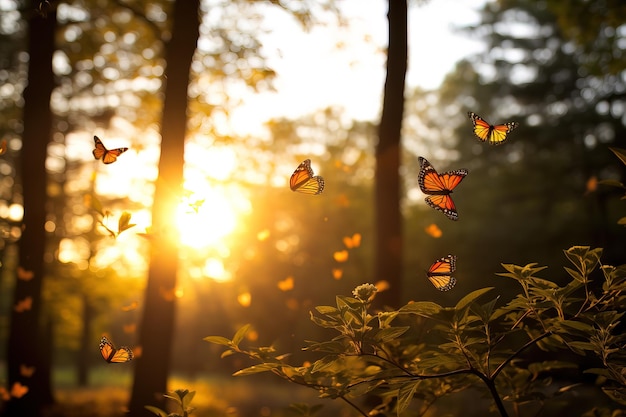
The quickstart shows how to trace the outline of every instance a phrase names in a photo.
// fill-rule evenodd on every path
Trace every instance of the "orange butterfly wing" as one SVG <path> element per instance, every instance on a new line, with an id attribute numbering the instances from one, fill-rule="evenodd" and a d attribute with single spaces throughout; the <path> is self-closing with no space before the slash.
<path id="1" fill-rule="evenodd" d="M 116 161 L 117 157 L 128 150 L 126 147 L 109 150 L 105 147 L 102 141 L 96 136 L 94 136 L 95 148 L 93 151 L 94 158 L 97 160 L 101 158 L 104 164 L 110 164 Z"/>
<path id="2" fill-rule="evenodd" d="M 420 171 L 418 177 L 419 186 L 423 193 L 428 194 L 425 200 L 429 206 L 444 213 L 450 220 L 458 220 L 458 215 L 455 204 L 449 194 L 451 194 L 453 189 L 459 184 L 468 173 L 467 169 L 461 169 L 440 174 L 435 169 L 425 158 L 419 157 L 420 167 Z"/>
<path id="3" fill-rule="evenodd" d="M 290 179 L 290 186 L 291 190 L 306 194 L 313 194 L 311 195 L 319 194 L 323 191 L 325 183 L 322 177 L 318 176 L 314 176 L 314 174 L 310 164 L 311 163 L 310 159 L 306 159 L 295 170 Z"/>
<path id="4" fill-rule="evenodd" d="M 134 356 L 132 351 L 130 348 L 123 346 L 118 349 L 116 349 L 106 336 L 102 336 L 99 347 L 103 359 L 109 363 L 123 363 L 132 360 Z"/>
<path id="5" fill-rule="evenodd" d="M 478 115 L 472 112 L 468 112 L 468 116 L 472 121 L 474 128 L 473 132 L 477 138 L 483 142 L 487 142 L 492 145 L 498 145 L 504 143 L 507 139 L 510 132 L 520 125 L 516 122 L 510 122 L 503 124 L 495 125 L 491 125 Z"/>
<path id="6" fill-rule="evenodd" d="M 440 291 L 447 291 L 453 288 L 456 284 L 456 279 L 451 275 L 456 269 L 456 255 L 448 255 L 439 259 L 432 264 L 427 273 L 427 276 L 431 283 Z"/>
<path id="7" fill-rule="evenodd" d="M 92 153 L 93 153 L 95 159 L 97 160 L 102 158 L 107 151 L 101 140 L 96 136 L 94 136 L 95 148 Z"/>

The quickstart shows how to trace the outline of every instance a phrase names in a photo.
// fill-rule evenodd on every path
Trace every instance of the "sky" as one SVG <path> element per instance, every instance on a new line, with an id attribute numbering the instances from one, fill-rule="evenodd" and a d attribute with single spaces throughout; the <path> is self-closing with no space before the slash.
<path id="1" fill-rule="evenodd" d="M 385 50 L 387 43 L 387 0 L 344 0 L 340 3 L 349 23 L 349 29 L 339 30 L 332 26 L 318 27 L 307 33 L 303 32 L 293 20 L 284 14 L 269 17 L 274 20 L 271 33 L 264 37 L 263 43 L 269 58 L 269 64 L 278 74 L 275 84 L 276 92 L 258 94 L 248 99 L 245 107 L 235 114 L 234 125 L 253 132 L 266 120 L 279 114 L 293 118 L 332 105 L 343 107 L 351 118 L 362 120 L 376 120 L 379 114 L 385 74 Z M 409 62 L 407 76 L 407 88 L 420 87 L 428 89 L 436 89 L 457 61 L 481 50 L 481 43 L 456 32 L 454 28 L 477 22 L 479 17 L 477 10 L 484 4 L 485 0 L 431 0 L 423 4 L 411 3 L 409 14 Z"/>

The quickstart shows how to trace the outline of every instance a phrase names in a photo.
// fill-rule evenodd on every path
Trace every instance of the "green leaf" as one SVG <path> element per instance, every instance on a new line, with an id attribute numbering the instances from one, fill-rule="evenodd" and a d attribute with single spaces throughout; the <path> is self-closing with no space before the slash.
<path id="1" fill-rule="evenodd" d="M 590 351 L 595 351 L 596 348 L 592 343 L 586 342 L 572 341 L 574 342 L 569 342 L 568 345 L 574 348 Z"/>
<path id="2" fill-rule="evenodd" d="M 182 401 L 182 405 L 184 410 L 186 410 L 188 408 L 196 393 L 196 391 L 190 391 L 184 390 L 187 391 L 186 394 L 181 397 Z"/>
<path id="3" fill-rule="evenodd" d="M 614 401 L 622 405 L 626 405 L 626 388 L 622 387 L 602 387 L 602 391 L 610 398 Z"/>
<path id="4" fill-rule="evenodd" d="M 124 211 L 120 216 L 119 220 L 118 221 L 118 233 L 120 233 L 130 228 L 135 226 L 135 224 L 130 224 L 131 214 L 128 212 Z"/>
<path id="5" fill-rule="evenodd" d="M 390 326 L 392 321 L 398 316 L 399 312 L 397 311 L 391 311 L 387 312 L 380 312 L 376 315 L 379 321 L 379 328 L 385 328 Z"/>
<path id="6" fill-rule="evenodd" d="M 312 322 L 321 327 L 328 328 L 332 328 L 339 329 L 343 327 L 343 323 L 340 321 L 336 319 L 330 320 L 326 320 L 316 316 L 311 312 L 310 313 L 310 318 Z"/>
<path id="7" fill-rule="evenodd" d="M 598 375 L 604 377 L 608 379 L 612 379 L 612 375 L 611 374 L 607 369 L 603 368 L 591 368 L 584 370 L 583 373 L 593 374 Z"/>
<path id="8" fill-rule="evenodd" d="M 569 275 L 577 281 L 580 282 L 584 282 L 586 281 L 584 277 L 579 272 L 568 267 L 564 267 L 564 268 Z"/>
<path id="9" fill-rule="evenodd" d="M 269 371 L 278 368 L 282 367 L 282 364 L 276 363 L 262 363 L 264 364 L 255 365 L 238 371 L 233 374 L 233 376 L 242 376 L 255 374 Z"/>
<path id="10" fill-rule="evenodd" d="M 456 305 L 455 308 L 456 311 L 462 310 L 482 295 L 492 290 L 495 287 L 487 287 L 485 288 L 479 289 L 472 292 L 463 297 Z"/>
<path id="11" fill-rule="evenodd" d="M 342 296 L 336 296 L 336 298 L 337 308 L 342 309 L 342 307 L 347 307 L 353 310 L 355 310 L 359 309 L 363 306 L 363 302 L 352 297 Z"/>
<path id="12" fill-rule="evenodd" d="M 93 209 L 99 214 L 103 217 L 105 217 L 105 215 L 103 207 L 101 203 L 97 197 L 93 194 L 89 194 L 90 204 L 92 209 Z"/>
<path id="13" fill-rule="evenodd" d="M 528 367 L 528 369 L 531 373 L 533 375 L 533 379 L 536 379 L 541 373 L 546 372 L 550 372 L 555 370 L 564 369 L 577 369 L 578 365 L 576 363 L 554 360 L 556 361 L 547 361 L 531 363 Z"/>
<path id="14" fill-rule="evenodd" d="M 341 315 L 344 322 L 353 326 L 359 327 L 364 325 L 362 317 L 358 312 L 352 309 L 348 308 L 341 310 Z"/>
<path id="15" fill-rule="evenodd" d="M 483 323 L 488 323 L 491 319 L 492 314 L 496 303 L 500 297 L 499 296 L 494 299 L 480 306 L 476 305 L 473 306 L 472 309 L 473 312 L 478 315 Z"/>
<path id="16" fill-rule="evenodd" d="M 168 414 L 164 411 L 156 407 L 148 405 L 147 405 L 143 407 L 145 408 L 149 411 L 161 417 L 168 417 Z"/>
<path id="17" fill-rule="evenodd" d="M 250 329 L 251 328 L 251 324 L 247 324 L 243 326 L 238 330 L 237 331 L 233 337 L 232 342 L 235 346 L 238 346 L 245 336 Z"/>
<path id="18" fill-rule="evenodd" d="M 555 393 L 555 396 L 557 396 L 565 393 L 568 392 L 574 388 L 578 387 L 583 385 L 583 383 L 574 383 L 572 384 L 560 387 Z"/>
<path id="19" fill-rule="evenodd" d="M 378 331 L 375 335 L 373 339 L 376 341 L 383 343 L 391 341 L 396 339 L 410 329 L 410 327 L 407 326 L 403 327 L 395 327 L 385 328 Z"/>
<path id="20" fill-rule="evenodd" d="M 583 322 L 571 320 L 563 320 L 558 323 L 564 326 L 578 330 L 586 334 L 591 334 L 594 330 L 593 326 Z"/>
<path id="21" fill-rule="evenodd" d="M 504 269 L 506 269 L 509 273 L 498 273 L 495 275 L 502 276 L 512 278 L 518 281 L 524 281 L 528 279 L 537 273 L 547 268 L 548 267 L 536 267 L 537 263 L 531 263 L 522 267 L 517 265 L 511 264 L 501 264 Z"/>
<path id="22" fill-rule="evenodd" d="M 619 181 L 611 179 L 604 179 L 606 180 L 602 180 L 598 181 L 598 184 L 601 185 L 605 185 L 623 189 L 626 188 L 623 183 L 622 183 Z"/>
<path id="23" fill-rule="evenodd" d="M 330 314 L 337 314 L 340 312 L 339 311 L 336 307 L 328 306 L 318 306 L 314 308 L 321 314 L 327 315 Z"/>
<path id="24" fill-rule="evenodd" d="M 587 276 L 594 270 L 600 261 L 600 258 L 602 254 L 602 249 L 598 248 L 592 249 L 588 246 L 574 246 L 563 252 L 572 264 L 576 266 L 576 267 L 585 281 Z"/>
<path id="25" fill-rule="evenodd" d="M 166 394 L 163 395 L 164 397 L 170 399 L 174 401 L 179 405 L 182 406 L 182 396 L 181 398 L 178 392 L 175 392 L 176 395 L 172 395 Z"/>
<path id="26" fill-rule="evenodd" d="M 202 339 L 205 341 L 215 344 L 227 346 L 232 346 L 233 344 L 230 340 L 224 337 L 220 336 L 209 336 Z"/>
<path id="27" fill-rule="evenodd" d="M 414 381 L 402 385 L 399 390 L 398 394 L 397 407 L 397 415 L 400 416 L 409 406 L 414 396 L 417 389 L 420 384 L 420 381 Z"/>
<path id="28" fill-rule="evenodd" d="M 337 362 L 338 356 L 334 355 L 328 355 L 315 362 L 314 363 L 311 369 L 311 374 L 322 371 L 332 366 Z"/>
<path id="29" fill-rule="evenodd" d="M 350 389 L 350 393 L 351 397 L 361 397 L 367 394 L 378 387 L 386 383 L 385 379 L 380 379 L 382 380 L 363 382 L 358 384 L 354 384 Z"/>
<path id="30" fill-rule="evenodd" d="M 443 307 L 433 302 L 422 301 L 420 302 L 413 302 L 406 305 L 400 308 L 399 313 L 405 313 L 422 315 L 428 317 L 438 313 Z"/>
<path id="31" fill-rule="evenodd" d="M 622 163 L 626 165 L 626 150 L 619 148 L 613 147 L 609 147 L 609 148 L 622 162 Z"/>
<path id="32" fill-rule="evenodd" d="M 236 352 L 231 349 L 227 349 L 220 355 L 220 359 L 221 357 L 222 359 L 232 355 Z"/>
<path id="33" fill-rule="evenodd" d="M 579 260 L 578 264 L 582 263 L 582 260 L 586 257 L 588 252 L 589 252 L 590 248 L 589 246 L 573 246 L 568 249 L 564 251 L 565 255 L 568 257 L 573 264 L 577 264 L 576 260 Z"/>
<path id="34" fill-rule="evenodd" d="M 331 340 L 333 341 L 315 342 L 309 342 L 312 344 L 302 350 L 307 350 L 321 352 L 340 354 L 341 353 L 345 353 L 346 349 L 346 345 L 338 340 Z"/>

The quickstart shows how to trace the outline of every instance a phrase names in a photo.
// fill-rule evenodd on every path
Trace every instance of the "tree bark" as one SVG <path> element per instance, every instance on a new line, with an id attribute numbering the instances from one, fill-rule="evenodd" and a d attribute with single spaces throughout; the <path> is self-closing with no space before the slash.
<path id="1" fill-rule="evenodd" d="M 83 292 L 81 301 L 82 303 L 82 325 L 80 333 L 80 349 L 76 356 L 77 362 L 77 385 L 80 387 L 88 387 L 88 376 L 92 357 L 93 359 L 93 349 L 94 343 L 91 331 L 94 315 L 94 309 L 88 296 Z"/>
<path id="2" fill-rule="evenodd" d="M 399 172 L 401 149 L 401 131 L 404 108 L 404 95 L 408 45 L 407 38 L 407 0 L 389 0 L 388 17 L 389 28 L 388 32 L 389 36 L 387 56 L 387 66 L 382 113 L 378 132 L 379 140 L 376 150 L 375 194 L 376 246 L 375 280 L 386 280 L 389 284 L 389 289 L 378 294 L 375 300 L 375 305 L 382 307 L 386 305 L 397 308 L 402 300 L 402 253 L 403 249 L 402 228 L 402 218 L 400 208 L 400 194 L 401 188 Z"/>
<path id="3" fill-rule="evenodd" d="M 153 416 L 143 406 L 150 405 L 165 408 L 163 395 L 167 388 L 167 380 L 171 361 L 172 343 L 174 336 L 175 292 L 177 279 L 178 257 L 177 240 L 172 226 L 173 218 L 180 197 L 183 178 L 184 150 L 184 141 L 187 129 L 187 114 L 189 73 L 199 34 L 199 0 L 177 0 L 173 7 L 173 19 L 172 36 L 166 47 L 165 55 L 166 63 L 164 101 L 161 129 L 162 136 L 159 175 L 156 184 L 152 215 L 153 225 L 156 231 L 152 244 L 147 286 L 144 299 L 144 311 L 139 333 L 139 344 L 142 348 L 142 356 L 136 359 L 135 375 L 129 409 L 131 416 Z"/>
<path id="4" fill-rule="evenodd" d="M 56 24 L 56 15 L 53 10 L 45 17 L 33 13 L 29 22 L 28 37 L 29 66 L 28 75 L 28 84 L 24 92 L 23 125 L 21 160 L 21 177 L 23 193 L 23 231 L 19 243 L 19 266 L 29 274 L 18 274 L 14 291 L 13 306 L 29 297 L 33 300 L 29 309 L 19 311 L 11 309 L 10 326 L 7 353 L 9 391 L 16 383 L 28 387 L 28 392 L 20 398 L 12 397 L 4 411 L 5 416 L 38 416 L 42 414 L 43 408 L 53 402 L 50 380 L 50 357 L 46 351 L 50 346 L 50 340 L 46 340 L 47 333 L 41 323 L 41 293 L 44 271 L 45 229 L 47 196 L 46 192 L 47 176 L 45 166 L 48 143 L 51 137 L 52 119 L 50 99 L 54 84 L 52 65 Z M 31 376 L 21 371 L 22 367 L 35 368 Z M 37 1 L 30 4 L 30 10 L 35 10 Z M 32 273 L 32 279 L 23 279 Z"/>

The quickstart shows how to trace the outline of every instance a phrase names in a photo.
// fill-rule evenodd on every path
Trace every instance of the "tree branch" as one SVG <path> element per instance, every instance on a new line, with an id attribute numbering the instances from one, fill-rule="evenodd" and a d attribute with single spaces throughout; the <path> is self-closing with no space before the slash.
<path id="1" fill-rule="evenodd" d="M 544 333 L 529 341 L 512 354 L 500 364 L 492 374 L 490 377 L 494 381 L 497 376 L 503 369 L 507 365 L 524 350 L 533 345 L 544 338 L 552 335 L 552 331 L 546 331 Z"/>

